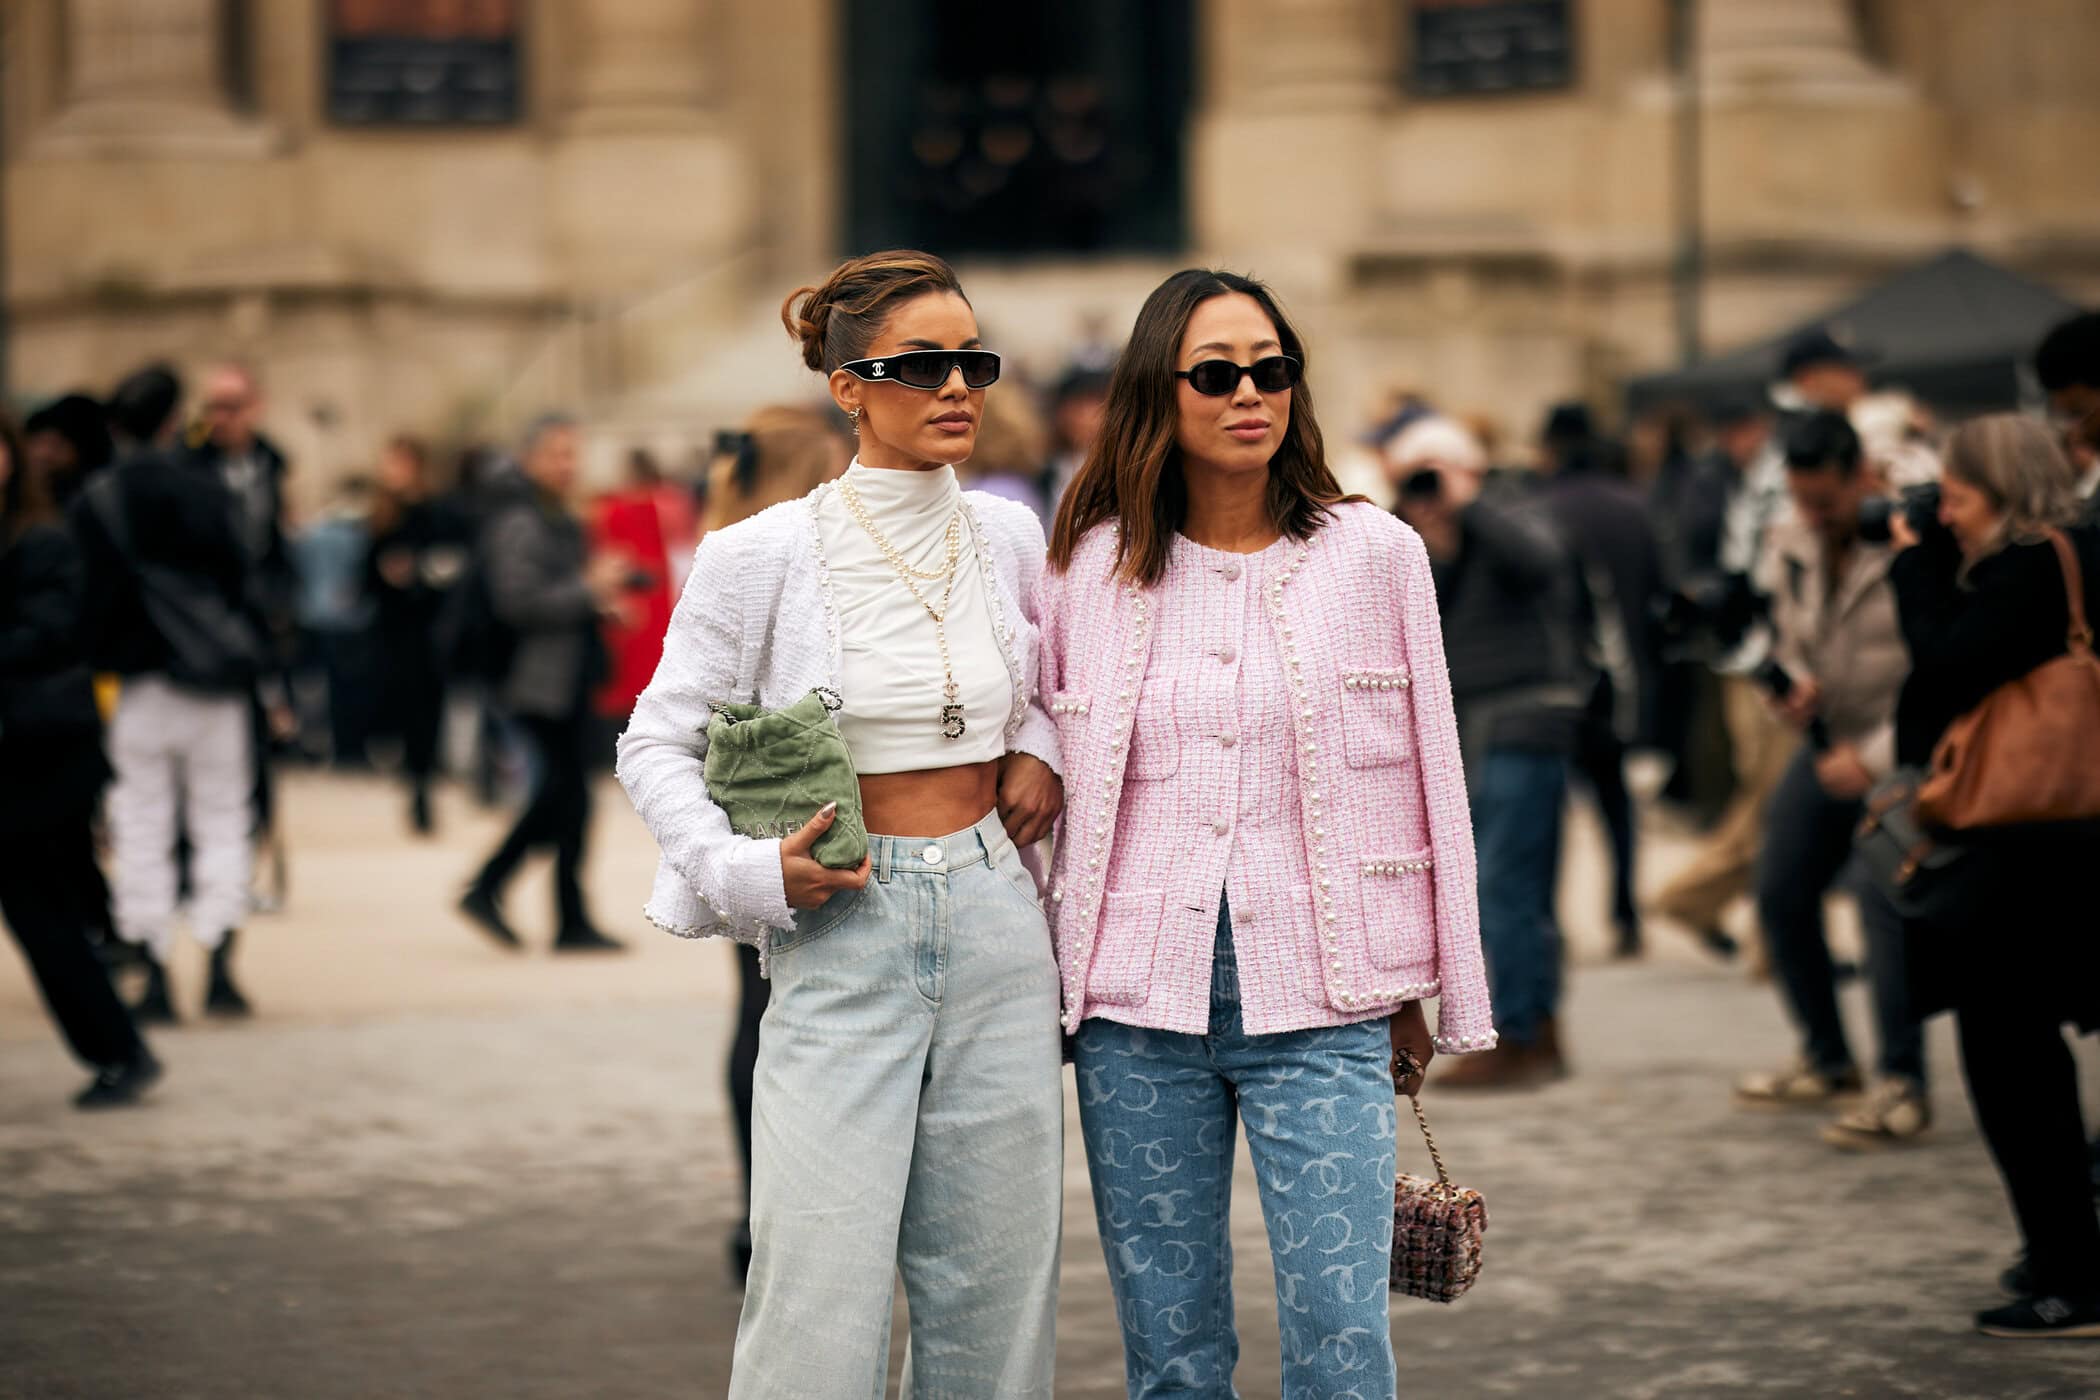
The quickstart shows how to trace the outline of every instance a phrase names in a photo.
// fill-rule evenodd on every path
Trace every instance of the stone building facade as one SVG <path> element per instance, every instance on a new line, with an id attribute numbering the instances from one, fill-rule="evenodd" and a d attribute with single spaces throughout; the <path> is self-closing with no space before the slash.
<path id="1" fill-rule="evenodd" d="M 595 422 L 601 452 L 638 440 L 677 454 L 757 401 L 814 392 L 773 319 L 781 295 L 849 250 L 847 115 L 862 73 L 845 0 L 498 0 L 519 52 L 515 120 L 488 125 L 387 126 L 341 121 L 331 108 L 331 25 L 386 0 L 4 0 L 4 259 L 9 386 L 18 401 L 112 376 L 151 355 L 190 365 L 234 355 L 264 369 L 274 430 L 306 467 L 307 489 L 367 462 L 385 432 L 407 426 L 448 438 L 500 435 L 547 405 L 579 407 Z M 1308 332 L 1329 430 L 1352 428 L 1395 383 L 1526 426 L 1551 398 L 1609 394 L 1622 376 L 1674 362 L 1679 321 L 1673 290 L 1688 171 L 1696 170 L 1702 339 L 1720 349 L 1781 327 L 1905 264 L 1959 242 L 2087 300 L 2100 299 L 2100 183 L 2086 175 L 2100 146 L 2100 5 L 2078 0 L 1563 0 L 1573 75 L 1546 90 L 1431 97 L 1410 81 L 1419 0 L 1157 0 L 1184 20 L 1191 68 L 1177 198 L 1184 247 L 958 256 L 990 338 L 1043 374 L 1092 326 L 1119 332 L 1159 275 L 1189 261 L 1220 262 L 1271 278 Z M 1692 89 L 1672 55 L 1673 16 L 1690 14 Z M 1685 160 L 1686 111 L 1696 114 L 1695 163 Z"/>

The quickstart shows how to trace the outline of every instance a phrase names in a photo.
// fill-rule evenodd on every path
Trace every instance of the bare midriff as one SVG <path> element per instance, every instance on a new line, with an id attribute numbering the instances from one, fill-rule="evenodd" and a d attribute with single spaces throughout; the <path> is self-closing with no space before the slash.
<path id="1" fill-rule="evenodd" d="M 865 828 L 872 834 L 915 837 L 943 836 L 969 829 L 995 808 L 997 802 L 999 761 L 993 760 L 954 767 L 860 776 L 859 783 Z"/>

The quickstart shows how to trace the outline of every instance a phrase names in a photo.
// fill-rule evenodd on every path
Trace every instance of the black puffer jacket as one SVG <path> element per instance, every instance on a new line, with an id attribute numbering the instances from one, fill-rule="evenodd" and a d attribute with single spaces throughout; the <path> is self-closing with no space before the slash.
<path id="1" fill-rule="evenodd" d="M 1459 554 L 1432 566 L 1462 744 L 1470 765 L 1487 750 L 1500 748 L 1563 753 L 1571 751 L 1596 678 L 1583 635 L 1581 581 L 1574 560 L 1536 503 L 1492 490 L 1466 508 L 1461 517 Z"/>
<path id="2" fill-rule="evenodd" d="M 70 506 L 70 522 L 85 568 L 81 624 L 87 658 L 94 669 L 127 675 L 163 672 L 170 664 L 170 647 L 149 616 L 132 557 L 180 574 L 196 589 L 217 596 L 228 610 L 245 614 L 260 628 L 251 586 L 251 564 L 236 530 L 236 506 L 232 495 L 214 473 L 173 454 L 150 450 L 138 453 L 113 468 L 107 490 L 115 497 L 130 544 L 129 554 L 119 546 L 98 509 L 96 489 L 83 490 Z"/>
<path id="3" fill-rule="evenodd" d="M 108 776 L 92 682 L 79 647 L 81 568 L 75 544 L 62 528 L 32 525 L 11 543 L 0 541 L 0 833 L 47 830 L 56 823 L 86 816 Z"/>

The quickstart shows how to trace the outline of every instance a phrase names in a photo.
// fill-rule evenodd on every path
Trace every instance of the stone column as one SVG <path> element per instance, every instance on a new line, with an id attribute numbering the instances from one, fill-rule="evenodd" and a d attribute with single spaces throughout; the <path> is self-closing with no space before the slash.
<path id="1" fill-rule="evenodd" d="M 1702 0 L 1697 17 L 1696 42 L 1702 82 L 1710 95 L 1724 98 L 1748 93 L 1799 94 L 1885 91 L 1892 85 L 1889 76 L 1874 68 L 1862 51 L 1854 12 L 1846 0 Z"/>
<path id="2" fill-rule="evenodd" d="M 1394 47 L 1390 8 L 1378 0 L 1268 0 L 1255 4 L 1211 5 L 1204 18 L 1225 21 L 1231 28 L 1217 36 L 1217 61 L 1210 75 L 1213 102 L 1229 106 L 1279 102 L 1300 110 L 1382 106 L 1391 98 Z"/>
<path id="3" fill-rule="evenodd" d="M 652 377 L 666 345 L 684 328 L 712 321 L 708 299 L 721 283 L 720 269 L 752 239 L 750 167 L 737 133 L 726 119 L 720 81 L 729 35 L 724 0 L 594 0 L 560 6 L 562 106 L 551 154 L 550 228 L 564 262 L 567 294 L 600 306 L 589 350 L 604 387 L 618 390 Z"/>
<path id="4" fill-rule="evenodd" d="M 1378 154 L 1383 123 L 1394 102 L 1392 7 L 1383 0 L 1208 0 L 1198 11 L 1203 70 L 1191 152 L 1191 212 L 1195 241 L 1205 256 L 1260 256 L 1263 267 L 1302 288 L 1324 288 L 1365 233 L 1384 181 Z"/>
<path id="5" fill-rule="evenodd" d="M 1791 258 L 1804 285 L 1833 297 L 1851 284 L 1832 280 L 1828 270 L 1835 259 L 1883 261 L 1892 267 L 1944 244 L 1950 235 L 1944 171 L 1943 123 L 1903 74 L 1873 63 L 1864 50 L 1850 0 L 1701 0 L 1694 39 L 1701 101 L 1701 206 L 1709 295 L 1708 344 L 1721 346 L 1772 330 L 1776 266 Z"/>
<path id="6" fill-rule="evenodd" d="M 572 130 L 594 133 L 688 131 L 705 124 L 714 94 L 714 35 L 720 33 L 718 6 L 711 0 L 593 0 L 572 10 L 574 68 L 568 121 Z"/>
<path id="7" fill-rule="evenodd" d="M 64 0 L 62 17 L 66 63 L 61 111 L 37 140 L 57 147 L 91 149 L 100 154 L 188 150 L 221 154 L 259 148 L 268 139 L 260 124 L 246 120 L 231 109 L 219 59 L 223 20 L 219 0 Z"/>

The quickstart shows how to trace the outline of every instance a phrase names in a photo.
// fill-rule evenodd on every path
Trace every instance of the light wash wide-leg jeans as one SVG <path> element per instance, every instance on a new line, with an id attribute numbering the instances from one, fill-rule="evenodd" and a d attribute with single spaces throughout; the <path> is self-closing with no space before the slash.
<path id="1" fill-rule="evenodd" d="M 911 1323 L 903 1394 L 919 1400 L 1051 1397 L 1062 1197 L 1063 1121 L 1056 964 L 1034 884 L 994 812 L 968 831 L 937 838 L 870 837 L 873 872 L 865 891 L 842 893 L 774 937 L 771 992 L 756 1069 L 751 1217 L 754 1249 L 728 1393 L 735 1400 L 881 1400 L 887 1366 L 894 1279 L 902 1273 Z"/>

